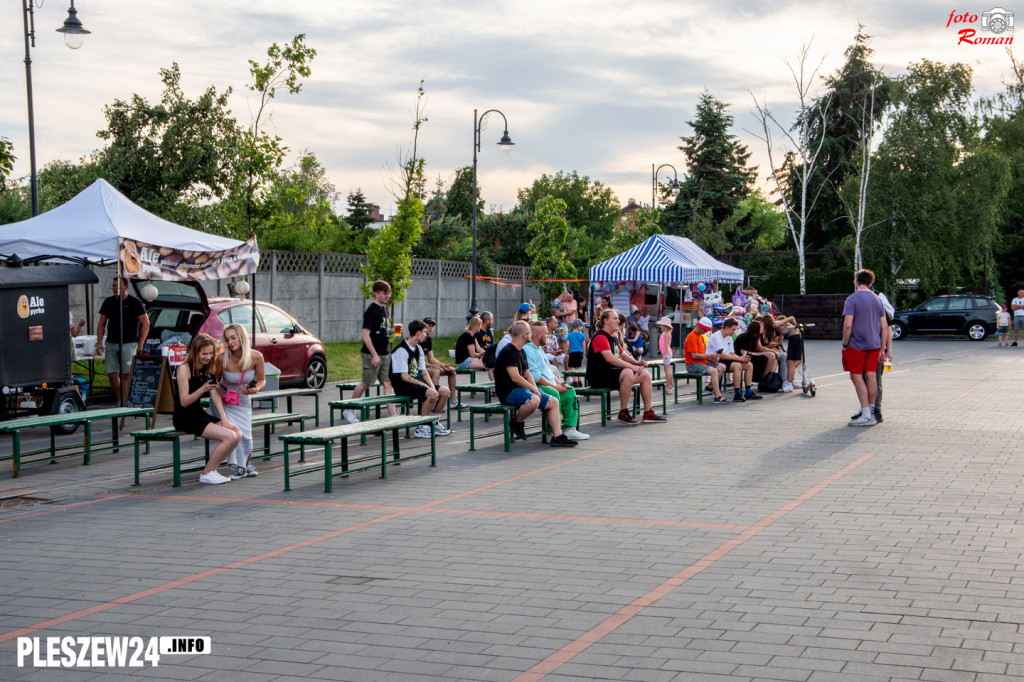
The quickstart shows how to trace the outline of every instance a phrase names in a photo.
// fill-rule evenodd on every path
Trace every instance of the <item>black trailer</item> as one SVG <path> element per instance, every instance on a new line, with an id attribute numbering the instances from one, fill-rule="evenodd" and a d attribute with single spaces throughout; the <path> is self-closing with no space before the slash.
<path id="1" fill-rule="evenodd" d="M 0 420 L 30 414 L 43 415 L 81 411 L 86 407 L 74 383 L 72 374 L 73 352 L 69 326 L 69 301 L 68 286 L 74 284 L 90 284 L 98 282 L 97 276 L 86 268 L 74 265 L 39 265 L 22 267 L 19 260 L 14 258 L 4 267 L 0 267 L 0 395 Z M 71 433 L 76 427 L 61 432 Z"/>

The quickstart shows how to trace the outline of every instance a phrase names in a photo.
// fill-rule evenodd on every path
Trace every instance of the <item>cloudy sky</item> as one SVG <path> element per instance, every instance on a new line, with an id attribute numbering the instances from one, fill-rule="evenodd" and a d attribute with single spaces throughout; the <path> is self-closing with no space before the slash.
<path id="1" fill-rule="evenodd" d="M 901 73 L 912 60 L 962 61 L 974 68 L 977 93 L 990 94 L 1012 73 L 1003 46 L 958 44 L 957 28 L 980 28 L 980 23 L 947 25 L 951 12 L 981 15 L 990 5 L 955 6 L 942 2 L 817 1 L 716 2 L 568 0 L 465 1 L 237 0 L 161 3 L 132 0 L 78 0 L 79 18 L 92 33 L 79 51 L 68 50 L 56 31 L 66 16 L 68 0 L 47 0 L 35 13 L 38 39 L 32 53 L 38 166 L 57 159 L 76 160 L 102 145 L 94 133 L 105 126 L 102 105 L 137 93 L 157 102 L 160 91 L 158 70 L 178 61 L 186 94 L 194 97 L 210 85 L 234 88 L 232 107 L 240 121 L 249 121 L 248 59 L 262 60 L 267 46 L 303 32 L 318 54 L 300 95 L 277 97 L 272 124 L 294 153 L 307 148 L 316 154 L 343 196 L 358 187 L 388 215 L 394 202 L 388 191 L 387 168 L 410 142 L 416 87 L 425 80 L 428 119 L 419 140 L 429 177 L 449 181 L 456 168 L 472 163 L 473 110 L 500 109 L 507 117 L 515 151 L 504 156 L 495 145 L 502 133 L 501 118 L 490 116 L 479 160 L 480 190 L 489 207 L 513 207 L 517 190 L 544 173 L 575 170 L 610 186 L 623 204 L 630 198 L 650 202 L 652 165 L 669 163 L 686 173 L 678 144 L 703 89 L 731 105 L 738 135 L 748 144 L 764 174 L 764 146 L 752 135 L 758 125 L 751 113 L 751 91 L 791 121 L 795 88 L 783 59 L 793 59 L 803 42 L 813 39 L 811 53 L 828 74 L 839 67 L 860 21 L 873 39 L 876 63 L 890 74 Z M 0 10 L 0 134 L 14 142 L 18 175 L 28 175 L 27 124 L 21 3 L 7 1 Z"/>

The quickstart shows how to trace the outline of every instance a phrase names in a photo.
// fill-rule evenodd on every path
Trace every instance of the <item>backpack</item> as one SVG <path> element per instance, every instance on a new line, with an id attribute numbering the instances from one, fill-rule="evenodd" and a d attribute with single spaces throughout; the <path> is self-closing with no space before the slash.
<path id="1" fill-rule="evenodd" d="M 758 384 L 758 388 L 761 393 L 769 393 L 778 392 L 782 387 L 783 383 L 781 376 L 778 372 L 766 372 L 762 377 Z"/>
<path id="2" fill-rule="evenodd" d="M 494 369 L 496 362 L 496 355 L 497 343 L 492 343 L 486 348 L 482 357 L 482 361 L 486 369 Z"/>

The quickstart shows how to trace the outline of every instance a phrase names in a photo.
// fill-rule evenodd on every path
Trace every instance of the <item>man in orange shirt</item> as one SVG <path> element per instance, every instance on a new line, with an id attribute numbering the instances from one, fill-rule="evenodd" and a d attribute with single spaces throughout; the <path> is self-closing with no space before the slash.
<path id="1" fill-rule="evenodd" d="M 712 329 L 712 321 L 706 317 L 702 317 L 691 332 L 687 336 L 684 343 L 684 359 L 686 371 L 690 373 L 704 374 L 708 376 L 714 397 L 713 404 L 720 405 L 729 401 L 721 395 L 719 384 L 721 376 L 725 371 L 724 365 L 719 365 L 720 356 L 716 353 L 706 353 L 707 335 Z"/>

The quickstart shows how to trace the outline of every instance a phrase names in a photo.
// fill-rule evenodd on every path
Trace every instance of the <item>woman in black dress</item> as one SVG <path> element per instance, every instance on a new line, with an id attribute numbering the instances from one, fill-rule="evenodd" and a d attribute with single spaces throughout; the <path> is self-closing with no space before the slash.
<path id="1" fill-rule="evenodd" d="M 186 361 L 179 365 L 175 373 L 174 410 L 172 422 L 175 428 L 209 440 L 218 441 L 199 479 L 199 483 L 212 484 L 225 483 L 234 479 L 218 474 L 217 469 L 241 441 L 240 429 L 228 422 L 213 372 L 216 343 L 208 334 L 198 334 L 192 342 Z M 203 409 L 200 400 L 207 394 L 219 417 L 214 417 Z"/>

